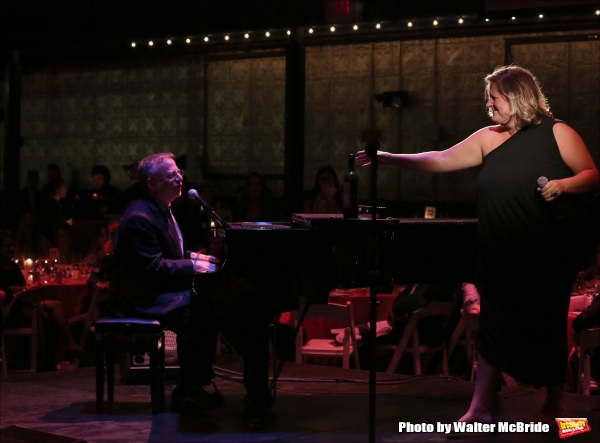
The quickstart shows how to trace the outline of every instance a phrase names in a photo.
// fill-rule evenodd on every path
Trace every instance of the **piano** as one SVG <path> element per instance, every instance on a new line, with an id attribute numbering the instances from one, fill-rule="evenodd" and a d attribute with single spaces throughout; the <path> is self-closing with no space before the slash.
<path id="1" fill-rule="evenodd" d="M 372 220 L 359 218 L 348 220 L 336 215 L 296 214 L 292 223 L 235 223 L 220 231 L 226 242 L 226 254 L 222 266 L 214 273 L 196 274 L 193 279 L 192 308 L 206 301 L 220 305 L 221 311 L 231 309 L 242 324 L 235 334 L 241 347 L 236 350 L 244 359 L 244 382 L 247 388 L 250 408 L 256 411 L 264 411 L 272 402 L 271 391 L 274 387 L 274 381 L 269 387 L 269 323 L 282 312 L 297 309 L 300 301 L 307 303 L 327 303 L 329 293 L 333 288 L 368 287 L 371 264 L 368 258 Z M 377 266 L 378 272 L 377 280 L 378 292 L 391 291 L 392 284 L 444 281 L 475 281 L 477 266 L 477 219 L 383 219 L 376 221 Z M 282 368 L 281 364 L 274 379 Z"/>
<path id="2" fill-rule="evenodd" d="M 299 300 L 314 303 L 327 303 L 327 297 L 333 288 L 370 287 L 369 239 L 373 222 L 368 218 L 343 219 L 341 215 L 295 214 L 292 223 L 233 223 L 219 232 L 226 240 L 226 256 L 223 264 L 217 272 L 209 274 L 197 274 L 194 278 L 194 290 L 203 296 L 207 296 L 219 301 L 235 303 L 261 303 L 281 312 L 295 308 Z M 383 293 L 395 284 L 447 281 L 463 282 L 476 280 L 478 264 L 477 219 L 377 219 L 377 285 Z"/>

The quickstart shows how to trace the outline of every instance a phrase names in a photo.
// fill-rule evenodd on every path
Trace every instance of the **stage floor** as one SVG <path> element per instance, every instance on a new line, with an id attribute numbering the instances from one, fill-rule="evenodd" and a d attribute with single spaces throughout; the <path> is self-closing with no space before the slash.
<path id="1" fill-rule="evenodd" d="M 67 372 L 25 373 L 12 372 L 0 382 L 0 429 L 15 425 L 19 427 L 82 440 L 89 443 L 114 442 L 136 443 L 147 442 L 368 442 L 368 372 L 313 365 L 286 363 L 277 386 L 277 400 L 273 409 L 271 423 L 267 429 L 256 432 L 248 431 L 241 399 L 245 393 L 239 381 L 242 363 L 230 356 L 220 356 L 215 368 L 221 376 L 215 380 L 225 397 L 224 407 L 191 417 L 181 417 L 168 411 L 157 416 L 150 415 L 149 387 L 142 385 L 124 385 L 117 381 L 114 404 L 105 406 L 106 414 L 95 414 L 95 395 L 94 368 L 89 367 Z M 399 422 L 422 424 L 452 423 L 467 410 L 474 384 L 451 378 L 378 374 L 376 426 L 376 441 L 381 442 L 447 441 L 445 433 L 432 432 L 416 433 L 399 432 Z M 504 387 L 501 393 L 501 406 L 497 417 L 498 421 L 511 423 L 522 422 L 529 423 L 543 402 L 543 392 L 538 390 Z M 600 442 L 600 397 L 566 394 L 567 417 L 588 419 L 592 430 L 569 438 L 573 442 Z M 486 442 L 540 442 L 561 441 L 556 424 L 552 424 L 548 433 L 479 433 L 451 439 L 455 441 Z M 167 386 L 167 402 L 169 402 L 173 384 Z"/>

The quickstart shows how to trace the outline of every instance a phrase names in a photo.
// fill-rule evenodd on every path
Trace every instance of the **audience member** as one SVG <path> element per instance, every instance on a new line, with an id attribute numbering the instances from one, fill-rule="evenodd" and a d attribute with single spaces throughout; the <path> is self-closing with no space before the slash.
<path id="1" fill-rule="evenodd" d="M 38 217 L 34 212 L 28 211 L 21 215 L 18 227 L 17 236 L 16 256 L 34 259 L 41 257 L 47 257 L 49 253 L 49 249 L 53 246 L 52 242 L 41 233 Z"/>
<path id="2" fill-rule="evenodd" d="M 303 210 L 304 213 L 318 214 L 341 213 L 341 198 L 338 178 L 334 169 L 329 165 L 323 165 L 317 172 L 315 179 L 314 188 L 311 197 L 304 201 Z"/>
<path id="3" fill-rule="evenodd" d="M 65 222 L 58 223 L 53 226 L 53 236 L 54 242 L 58 250 L 58 257 L 62 263 L 76 263 L 81 262 L 83 258 L 81 254 L 73 248 L 72 235 L 72 229 L 71 225 Z"/>
<path id="4" fill-rule="evenodd" d="M 89 247 L 87 251 L 87 254 L 84 259 L 84 263 L 95 263 L 97 260 L 98 254 L 103 251 L 104 244 L 110 239 L 109 232 L 109 227 L 108 222 L 103 221 L 95 225 L 93 238 Z"/>
<path id="5" fill-rule="evenodd" d="M 57 347 L 55 357 L 55 363 L 59 369 L 69 369 L 70 365 L 65 361 L 68 353 L 77 354 L 83 352 L 74 339 L 71 333 L 67 320 L 65 310 L 61 302 L 57 300 L 42 300 L 42 306 L 45 317 L 51 320 L 58 329 L 66 343 L 66 348 L 61 346 Z M 25 279 L 20 269 L 14 262 L 16 247 L 16 235 L 10 231 L 2 230 L 0 234 L 0 281 L 6 286 L 12 286 L 25 287 L 26 283 Z M 9 326 L 17 327 L 31 322 L 31 306 L 29 303 L 17 300 L 13 306 L 6 320 L 6 325 Z"/>
<path id="6" fill-rule="evenodd" d="M 123 168 L 130 180 L 134 183 L 118 195 L 113 202 L 113 207 L 114 213 L 121 213 L 134 201 L 144 195 L 144 191 L 138 179 L 138 163 L 134 162 L 123 166 Z"/>
<path id="7" fill-rule="evenodd" d="M 73 224 L 73 210 L 70 204 L 66 198 L 68 190 L 66 182 L 61 178 L 56 178 L 48 185 L 49 197 L 45 211 L 40 214 L 40 222 L 42 233 L 48 237 L 52 237 L 52 229 L 55 224 L 65 222 L 71 225 Z"/>
<path id="8" fill-rule="evenodd" d="M 100 216 L 107 214 L 114 213 L 115 211 L 114 203 L 121 193 L 119 189 L 109 184 L 112 178 L 109 169 L 104 165 L 94 165 L 91 170 L 92 181 L 94 190 L 94 200 L 96 203 L 96 213 Z"/>
<path id="9" fill-rule="evenodd" d="M 38 188 L 40 181 L 39 173 L 35 170 L 28 170 L 26 180 L 26 185 L 24 189 L 20 191 L 19 201 L 20 209 L 20 214 L 28 211 L 37 212 L 41 211 L 46 201 L 46 195 L 40 190 Z"/>
<path id="10" fill-rule="evenodd" d="M 43 187 L 43 191 L 49 196 L 51 196 L 54 190 L 52 189 L 53 185 L 58 179 L 62 179 L 62 174 L 60 168 L 57 164 L 50 164 L 47 166 L 46 179 Z"/>
<path id="11" fill-rule="evenodd" d="M 258 172 L 252 172 L 246 177 L 244 186 L 238 196 L 234 216 L 234 221 L 239 222 L 253 222 L 280 221 L 280 215 L 275 205 L 274 199 L 263 178 Z"/>

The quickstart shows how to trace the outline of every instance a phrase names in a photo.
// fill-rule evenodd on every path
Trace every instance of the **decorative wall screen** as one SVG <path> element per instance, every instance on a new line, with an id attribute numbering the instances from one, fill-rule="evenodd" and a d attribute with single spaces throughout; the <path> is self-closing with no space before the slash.
<path id="1" fill-rule="evenodd" d="M 218 59 L 207 59 L 205 88 L 206 94 L 206 139 L 204 157 L 204 170 L 206 178 L 221 179 L 223 191 L 232 186 L 238 186 L 245 175 L 250 172 L 257 171 L 278 182 L 268 184 L 276 194 L 281 194 L 284 169 L 285 89 L 285 57 L 279 56 L 262 56 L 258 58 Z M 233 182 L 228 184 L 222 180 L 229 179 Z"/>
<path id="2" fill-rule="evenodd" d="M 600 166 L 600 46 L 599 40 L 587 41 L 572 41 L 527 43 L 524 38 L 522 43 L 511 44 L 510 51 L 513 63 L 527 67 L 536 75 L 549 102 L 553 113 L 555 117 L 564 121 L 579 132 L 595 161 L 597 166 Z"/>
<path id="3" fill-rule="evenodd" d="M 70 185 L 88 188 L 92 185 L 89 172 L 93 164 L 105 164 L 111 171 L 114 185 L 123 189 L 131 184 L 122 167 L 155 152 L 170 151 L 177 156 L 197 153 L 201 147 L 202 87 L 203 64 L 198 57 L 187 57 L 156 61 L 119 62 L 87 65 L 41 67 L 32 67 L 23 75 L 22 124 L 23 146 L 21 150 L 21 179 L 24 183 L 27 169 L 38 169 L 43 180 L 48 163 L 57 163 L 62 169 L 63 175 Z M 193 167 L 193 162 L 188 162 L 187 168 Z"/>

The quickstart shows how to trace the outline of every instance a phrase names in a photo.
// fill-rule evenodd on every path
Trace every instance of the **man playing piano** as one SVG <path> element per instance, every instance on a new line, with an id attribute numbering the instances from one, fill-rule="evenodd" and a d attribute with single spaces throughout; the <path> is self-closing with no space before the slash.
<path id="1" fill-rule="evenodd" d="M 216 258 L 185 250 L 183 239 L 171 211 L 171 202 L 181 195 L 183 171 L 179 170 L 171 153 L 159 153 L 148 156 L 139 162 L 138 170 L 141 187 L 147 192 L 129 206 L 121 220 L 115 242 L 114 260 L 115 268 L 111 280 L 111 309 L 117 313 L 159 320 L 163 326 L 177 334 L 177 349 L 180 367 L 180 381 L 172 395 L 172 409 L 185 413 L 222 404 L 223 398 L 212 381 L 214 377 L 213 367 L 218 328 L 210 313 L 199 309 L 189 310 L 192 274 L 215 271 Z"/>

